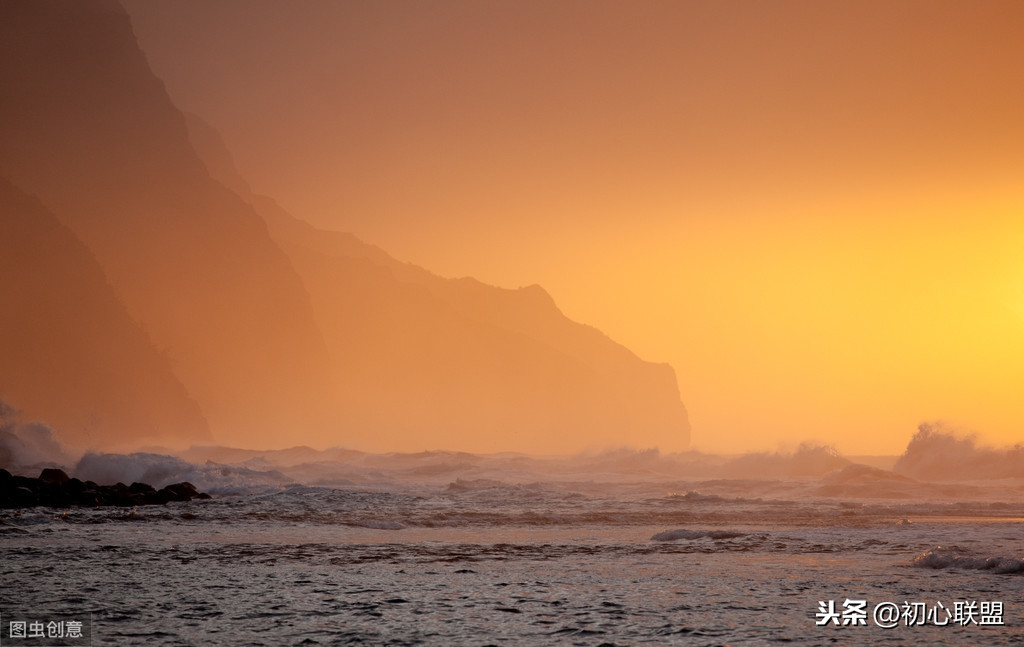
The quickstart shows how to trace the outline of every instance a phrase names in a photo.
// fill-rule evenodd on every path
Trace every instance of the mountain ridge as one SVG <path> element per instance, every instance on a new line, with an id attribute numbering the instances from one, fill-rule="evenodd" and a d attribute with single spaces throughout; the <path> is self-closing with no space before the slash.
<path id="1" fill-rule="evenodd" d="M 362 450 L 462 449 L 476 451 L 522 450 L 555 453 L 634 443 L 675 451 L 688 445 L 689 425 L 671 366 L 646 362 L 593 327 L 570 321 L 539 285 L 510 290 L 486 285 L 471 278 L 447 279 L 397 259 L 348 233 L 321 231 L 249 189 L 215 130 L 178 110 L 139 49 L 126 11 L 115 1 L 0 3 L 0 171 L 22 192 L 34 195 L 94 256 L 128 315 L 162 353 L 217 442 L 244 446 L 343 445 Z M 142 440 L 140 430 L 108 432 L 107 441 Z M 103 357 L 96 370 L 117 371 Z M 162 415 L 154 407 L 149 424 Z"/>
<path id="2" fill-rule="evenodd" d="M 239 192 L 266 221 L 272 236 L 290 256 L 305 281 L 330 347 L 332 331 L 344 330 L 358 304 L 338 310 L 336 286 L 378 281 L 379 293 L 405 290 L 408 298 L 419 302 L 419 318 L 449 317 L 448 326 L 475 325 L 464 333 L 521 338 L 515 343 L 542 346 L 565 361 L 559 370 L 577 373 L 576 380 L 589 381 L 599 415 L 585 419 L 598 446 L 608 446 L 622 430 L 633 428 L 640 436 L 658 440 L 655 444 L 674 451 L 688 446 L 689 423 L 685 408 L 680 401 L 674 370 L 666 364 L 646 362 L 596 328 L 567 319 L 552 298 L 539 284 L 512 289 L 489 286 L 472 277 L 444 278 L 411 263 L 402 263 L 378 247 L 359 240 L 353 233 L 322 230 L 288 213 L 274 199 L 255 193 L 238 172 L 231 155 L 217 131 L 195 114 L 186 115 L 192 143 L 215 179 Z M 521 404 L 540 411 L 551 406 L 536 399 Z M 475 423 L 484 430 L 494 422 L 477 418 Z M 463 385 L 455 391 L 472 392 L 473 385 Z M 482 450 L 499 451 L 504 447 L 487 445 Z M 576 445 L 559 447 L 563 452 L 581 448 Z M 334 273 L 331 279 L 323 279 L 322 272 Z M 449 358 L 459 352 L 450 347 Z M 515 415 L 507 409 L 501 416 Z M 493 399 L 491 393 L 477 396 Z M 358 375 L 366 377 L 369 367 Z M 348 384 L 349 388 L 358 389 L 360 385 Z"/>

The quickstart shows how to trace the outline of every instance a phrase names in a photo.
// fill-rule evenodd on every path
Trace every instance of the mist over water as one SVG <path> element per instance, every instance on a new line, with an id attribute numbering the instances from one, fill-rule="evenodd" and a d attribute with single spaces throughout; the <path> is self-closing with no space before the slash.
<path id="1" fill-rule="evenodd" d="M 380 454 L 304 447 L 267 451 L 217 446 L 67 456 L 69 474 L 102 483 L 144 481 L 158 487 L 185 479 L 215 496 L 208 501 L 128 508 L 25 509 L 0 513 L 0 549 L 7 583 L 22 594 L 2 609 L 5 617 L 35 613 L 90 614 L 102 644 L 178 644 L 610 645 L 643 644 L 844 643 L 1012 645 L 1024 638 L 1018 619 L 1024 602 L 1019 529 L 1024 516 L 1024 479 L 996 474 L 986 468 L 1016 451 L 977 449 L 975 442 L 934 427 L 921 428 L 902 457 L 861 462 L 809 443 L 793 451 L 732 456 L 621 449 L 564 456 L 440 451 Z M 818 625 L 819 603 L 849 599 L 962 608 L 967 602 L 1002 602 L 1001 624 L 940 626 L 928 623 L 899 627 Z M 951 448 L 975 447 L 980 472 L 956 471 L 962 480 L 920 478 L 921 465 L 939 465 Z M 37 427 L 11 424 L 3 430 L 5 449 L 53 440 Z M 12 471 L 33 474 L 43 454 L 6 449 Z"/>
<path id="2" fill-rule="evenodd" d="M 8 646 L 15 621 L 88 620 L 92 645 L 652 645 L 797 644 L 1018 645 L 1024 643 L 1024 446 L 995 447 L 942 422 L 923 423 L 899 457 L 852 454 L 901 451 L 891 432 L 915 414 L 974 421 L 998 440 L 1019 439 L 1024 361 L 1020 150 L 1024 149 L 1024 94 L 1013 80 L 1024 66 L 1024 3 L 771 3 L 475 2 L 407 3 L 133 0 L 0 2 L 0 515 L 0 643 Z M 895 625 L 855 612 L 860 609 L 897 608 Z M 690 451 L 692 432 L 717 453 Z M 807 441 L 815 433 L 849 451 Z M 788 449 L 752 452 L 779 441 Z"/>
<path id="3" fill-rule="evenodd" d="M 938 422 L 921 424 L 900 457 L 845 457 L 826 445 L 804 443 L 793 451 L 761 452 L 727 456 L 697 452 L 663 453 L 656 449 L 621 448 L 567 455 L 538 456 L 511 452 L 486 454 L 437 450 L 414 453 L 370 453 L 340 448 L 321 450 L 300 446 L 278 450 L 262 450 L 199 444 L 180 451 L 150 446 L 132 453 L 80 452 L 64 447 L 46 424 L 19 422 L 15 411 L 7 406 L 0 414 L 0 465 L 16 474 L 35 476 L 41 467 L 62 466 L 70 475 L 102 484 L 140 481 L 159 487 L 184 480 L 214 494 L 248 494 L 280 490 L 294 485 L 373 488 L 444 486 L 461 491 L 501 487 L 553 487 L 616 491 L 701 486 L 701 493 L 713 492 L 739 496 L 786 498 L 853 496 L 868 499 L 988 499 L 1019 490 L 1024 481 L 1024 450 L 1019 446 L 1004 448 L 983 447 L 976 434 L 968 434 Z"/>

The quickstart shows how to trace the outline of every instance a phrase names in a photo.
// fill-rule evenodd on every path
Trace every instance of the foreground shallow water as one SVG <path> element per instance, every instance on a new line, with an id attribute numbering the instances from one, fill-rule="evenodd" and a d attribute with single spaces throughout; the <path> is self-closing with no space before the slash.
<path id="1" fill-rule="evenodd" d="M 704 484 L 703 491 L 673 493 L 653 484 L 602 489 L 583 484 L 515 486 L 458 482 L 447 486 L 404 486 L 391 489 L 295 487 L 276 492 L 136 509 L 66 510 L 34 509 L 2 515 L 0 530 L 3 643 L 8 645 L 11 620 L 80 617 L 90 619 L 93 645 L 393 645 L 884 644 L 1011 645 L 1024 641 L 1024 561 L 1020 542 L 1024 504 L 998 500 L 953 503 L 811 498 L 796 500 L 734 496 L 735 483 Z M 895 626 L 885 629 L 873 611 L 888 602 L 899 607 Z"/>

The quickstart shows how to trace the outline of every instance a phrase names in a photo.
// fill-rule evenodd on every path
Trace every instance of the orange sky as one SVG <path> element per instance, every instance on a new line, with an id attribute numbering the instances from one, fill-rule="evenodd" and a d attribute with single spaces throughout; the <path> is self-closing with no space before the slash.
<path id="1" fill-rule="evenodd" d="M 1024 3 L 977 0 L 958 2 L 603 2 L 597 1 L 319 2 L 128 0 L 136 35 L 175 101 L 218 127 L 253 186 L 317 225 L 348 231 L 442 275 L 470 275 L 507 288 L 540 282 L 571 318 L 594 325 L 647 358 L 675 366 L 697 449 L 722 452 L 773 449 L 811 439 L 832 443 L 845 453 L 899 453 L 921 420 L 943 419 L 979 431 L 995 444 L 1024 442 L 1024 105 Z"/>

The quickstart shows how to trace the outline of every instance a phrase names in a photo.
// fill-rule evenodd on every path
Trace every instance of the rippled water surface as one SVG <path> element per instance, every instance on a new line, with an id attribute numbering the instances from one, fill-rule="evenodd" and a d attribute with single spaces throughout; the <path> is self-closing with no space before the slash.
<path id="1" fill-rule="evenodd" d="M 735 496 L 729 483 L 679 494 L 652 486 L 603 489 L 585 484 L 514 486 L 455 482 L 447 486 L 402 486 L 391 490 L 312 487 L 131 510 L 31 510 L 1 515 L 0 544 L 4 619 L 20 613 L 92 614 L 95 645 L 332 645 L 355 644 L 425 645 L 852 644 L 1019 644 L 1024 641 L 1023 506 L 1010 499 L 954 503 L 816 498 L 787 499 Z M 833 601 L 839 609 L 847 599 L 865 600 L 869 610 L 880 602 L 919 602 L 952 608 L 955 602 L 1003 602 L 1002 625 L 918 625 L 881 629 L 869 615 L 865 626 L 817 626 L 819 602 Z"/>

